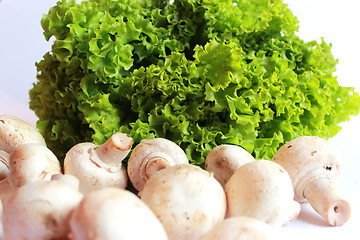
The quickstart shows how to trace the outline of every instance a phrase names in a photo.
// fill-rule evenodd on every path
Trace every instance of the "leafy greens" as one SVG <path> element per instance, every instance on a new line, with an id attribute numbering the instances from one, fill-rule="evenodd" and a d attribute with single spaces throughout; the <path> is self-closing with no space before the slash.
<path id="1" fill-rule="evenodd" d="M 39 118 L 37 125 L 47 141 L 49 147 L 62 159 L 67 151 L 76 143 L 86 141 L 102 144 L 114 133 L 118 131 L 127 133 L 134 138 L 135 144 L 145 138 L 162 137 L 172 140 L 182 147 L 193 164 L 202 165 L 208 152 L 217 145 L 226 143 L 240 145 L 257 158 L 271 159 L 278 148 L 284 142 L 303 135 L 315 135 L 326 138 L 332 137 L 340 130 L 339 123 L 348 120 L 350 115 L 358 115 L 360 108 L 360 98 L 353 88 L 339 86 L 335 73 L 337 61 L 331 54 L 331 45 L 323 41 L 304 42 L 296 34 L 298 27 L 298 20 L 281 0 L 129 0 L 93 0 L 83 1 L 79 4 L 74 0 L 61 0 L 44 15 L 41 22 L 46 40 L 54 39 L 51 51 L 45 54 L 42 60 L 37 64 L 38 80 L 30 91 L 30 106 Z"/>

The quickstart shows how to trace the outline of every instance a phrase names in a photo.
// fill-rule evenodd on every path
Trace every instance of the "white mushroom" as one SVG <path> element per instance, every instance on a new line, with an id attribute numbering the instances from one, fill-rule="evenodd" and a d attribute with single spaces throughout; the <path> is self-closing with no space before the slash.
<path id="1" fill-rule="evenodd" d="M 331 226 L 341 226 L 350 218 L 351 208 L 349 202 L 344 199 L 341 194 L 335 183 L 339 178 L 343 169 L 343 157 L 339 150 L 328 141 L 319 137 L 313 136 L 303 136 L 292 140 L 281 146 L 272 159 L 286 169 L 292 179 L 295 195 L 295 200 L 301 202 L 305 202 L 309 201 L 312 206 L 320 215 L 324 217 Z"/>
<path id="2" fill-rule="evenodd" d="M 124 133 L 114 133 L 104 144 L 97 146 L 93 143 L 80 143 L 71 148 L 67 153 L 64 162 L 64 173 L 76 176 L 80 182 L 80 192 L 85 194 L 93 190 L 112 186 L 122 188 L 126 188 L 128 179 L 127 176 L 126 169 L 122 162 L 130 151 L 133 143 L 133 139 Z"/>
<path id="3" fill-rule="evenodd" d="M 171 141 L 163 138 L 155 138 L 153 139 L 145 139 L 140 142 L 133 150 L 128 161 L 128 168 L 127 168 L 130 181 L 136 190 L 141 191 L 143 188 L 146 182 L 153 174 L 162 169 L 179 164 L 188 163 L 188 159 L 185 153 L 178 145 Z"/>
<path id="4" fill-rule="evenodd" d="M 52 175 L 61 173 L 61 169 L 60 164 L 57 158 L 51 150 L 46 147 L 46 146 L 34 143 L 25 143 L 15 148 L 12 152 L 10 156 L 9 167 L 10 171 L 6 178 L 0 182 L 0 198 L 2 198 L 12 190 L 24 185 L 30 182 L 40 180 L 47 180 L 51 179 Z"/>
<path id="5" fill-rule="evenodd" d="M 225 240 L 273 240 L 278 239 L 279 235 L 276 230 L 272 226 L 254 218 L 247 217 L 243 216 L 234 217 L 228 218 L 223 221 L 215 226 L 206 236 L 203 240 L 220 240 L 218 239 Z"/>
<path id="6" fill-rule="evenodd" d="M 163 224 L 168 235 L 169 239 L 176 240 L 190 239 L 194 240 L 201 239 L 205 235 L 218 223 L 224 219 L 226 210 L 226 199 L 224 191 L 219 182 L 214 178 L 212 174 L 196 166 L 189 164 L 182 164 L 169 167 L 157 172 L 146 183 L 140 194 L 141 199 L 150 207 Z"/>
<path id="7" fill-rule="evenodd" d="M 147 205 L 143 202 L 134 194 L 127 190 L 116 188 L 103 188 L 91 192 L 84 196 L 84 197 L 73 213 L 70 222 L 71 233 L 70 238 L 75 240 L 98 240 L 133 239 L 147 239 L 166 240 L 167 238 L 165 230 L 157 218 Z"/>
<path id="8" fill-rule="evenodd" d="M 300 204 L 294 200 L 294 193 L 291 180 L 287 172 L 277 163 L 267 160 L 256 160 L 246 164 L 237 169 L 227 183 L 225 189 L 228 204 L 227 213 L 227 217 L 244 216 L 252 217 L 274 226 L 279 227 L 294 220 L 298 215 L 300 211 Z"/>
<path id="9" fill-rule="evenodd" d="M 46 146 L 45 140 L 35 127 L 31 125 L 31 124 L 16 117 L 7 115 L 0 115 L 0 150 L 10 153 L 17 147 L 22 144 L 27 143 L 35 143 Z"/>
<path id="10" fill-rule="evenodd" d="M 45 140 L 35 127 L 29 123 L 23 120 L 13 116 L 7 115 L 0 115 L 0 180 L 2 180 L 6 177 L 9 172 L 9 156 L 14 149 L 23 144 L 28 143 L 35 143 L 41 145 L 46 146 Z"/>
<path id="11" fill-rule="evenodd" d="M 27 184 L 14 190 L 3 203 L 4 208 L 3 215 L 3 230 L 5 239 L 10 240 L 14 240 L 25 239 L 29 240 L 52 239 L 66 239 L 70 231 L 70 228 L 68 223 L 73 210 L 79 203 L 83 196 L 74 186 L 66 184 L 69 180 L 64 181 L 60 180 L 42 181 L 35 181 Z M 78 180 L 74 179 L 70 182 L 75 182 Z M 69 179 L 69 176 L 64 177 Z"/>
<path id="12" fill-rule="evenodd" d="M 222 186 L 225 187 L 226 183 L 234 172 L 241 166 L 244 164 L 256 160 L 253 156 L 243 148 L 239 146 L 227 144 L 223 144 L 216 147 L 210 151 L 206 158 L 205 165 L 206 170 L 213 173 L 215 178 L 219 181 Z"/>

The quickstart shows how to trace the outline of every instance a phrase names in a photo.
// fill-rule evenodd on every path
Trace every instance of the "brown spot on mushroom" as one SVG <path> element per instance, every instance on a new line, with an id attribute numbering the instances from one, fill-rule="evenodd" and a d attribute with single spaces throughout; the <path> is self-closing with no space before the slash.
<path id="1" fill-rule="evenodd" d="M 197 214 L 194 216 L 193 216 L 192 221 L 195 225 L 196 224 L 202 225 L 208 218 L 209 217 L 205 214 L 203 213 L 199 213 Z"/>
<path id="2" fill-rule="evenodd" d="M 314 154 L 317 153 L 316 149 L 315 151 L 311 152 L 311 156 L 312 156 L 316 155 Z"/>
<path id="3" fill-rule="evenodd" d="M 334 208 L 334 212 L 337 213 L 339 212 L 338 206 L 335 206 Z"/>
<path id="4" fill-rule="evenodd" d="M 329 171 L 333 170 L 332 169 L 332 167 L 330 166 L 325 166 L 325 169 Z"/>
<path id="5" fill-rule="evenodd" d="M 291 148 L 293 146 L 291 145 L 290 145 L 286 148 Z"/>
<path id="6" fill-rule="evenodd" d="M 38 178 L 41 179 L 45 179 L 49 173 L 48 171 L 44 170 L 39 174 Z"/>
<path id="7" fill-rule="evenodd" d="M 186 212 L 184 212 L 184 217 L 185 215 L 186 220 L 190 220 L 189 214 Z"/>
<path id="8" fill-rule="evenodd" d="M 231 161 L 227 158 L 223 157 L 215 161 L 215 165 L 217 168 L 222 169 L 226 171 L 231 171 L 232 167 L 231 165 L 232 165 Z"/>
<path id="9" fill-rule="evenodd" d="M 47 215 L 44 220 L 44 226 L 45 224 L 46 228 L 51 229 L 56 229 L 58 227 L 58 223 L 56 219 L 55 218 L 52 213 L 51 213 Z"/>

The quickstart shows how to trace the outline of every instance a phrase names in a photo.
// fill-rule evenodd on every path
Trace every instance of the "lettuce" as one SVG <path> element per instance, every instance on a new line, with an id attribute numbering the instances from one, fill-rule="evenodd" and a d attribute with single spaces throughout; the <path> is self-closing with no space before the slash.
<path id="1" fill-rule="evenodd" d="M 305 42 L 297 36 L 298 20 L 281 0 L 223 0 L 176 0 L 172 1 L 146 0 L 87 0 L 78 4 L 73 0 L 61 0 L 44 15 L 41 22 L 46 40 L 54 39 L 51 51 L 45 54 L 42 60 L 36 64 L 38 80 L 30 91 L 30 106 L 39 118 L 37 125 L 50 147 L 61 160 L 69 149 L 78 142 L 87 141 L 101 144 L 117 131 L 125 132 L 134 138 L 135 145 L 144 138 L 163 137 L 174 141 L 184 149 L 192 164 L 203 166 L 206 155 L 215 146 L 226 143 L 240 145 L 257 158 L 271 159 L 276 151 L 284 142 L 303 135 L 315 135 L 325 138 L 330 138 L 340 131 L 340 122 L 349 120 L 351 115 L 357 115 L 360 110 L 360 98 L 353 88 L 339 86 L 335 74 L 337 60 L 331 55 L 331 45 L 322 40 Z"/>

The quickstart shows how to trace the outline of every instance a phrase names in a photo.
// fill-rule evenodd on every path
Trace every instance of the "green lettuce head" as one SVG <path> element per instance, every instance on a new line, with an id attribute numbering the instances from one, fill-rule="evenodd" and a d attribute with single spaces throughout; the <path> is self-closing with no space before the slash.
<path id="1" fill-rule="evenodd" d="M 315 135 L 325 138 L 333 137 L 340 129 L 339 123 L 360 112 L 360 98 L 353 88 L 339 86 L 334 73 L 337 62 L 331 54 L 331 46 L 323 40 L 319 43 L 315 41 L 305 42 L 297 36 L 298 20 L 281 0 L 176 0 L 172 1 L 146 0 L 87 0 L 78 4 L 73 0 L 62 0 L 57 3 L 41 21 L 46 39 L 54 38 L 52 48 L 37 65 L 38 80 L 30 91 L 30 106 L 39 118 L 37 125 L 50 147 L 62 161 L 65 154 L 74 144 L 85 141 L 102 144 L 115 132 L 124 132 L 133 137 L 135 144 L 146 138 L 162 137 L 172 140 L 184 149 L 191 163 L 202 166 L 209 151 L 219 144 L 235 144 L 243 147 L 257 158 L 271 159 L 276 151 L 284 142 L 303 135 Z"/>

